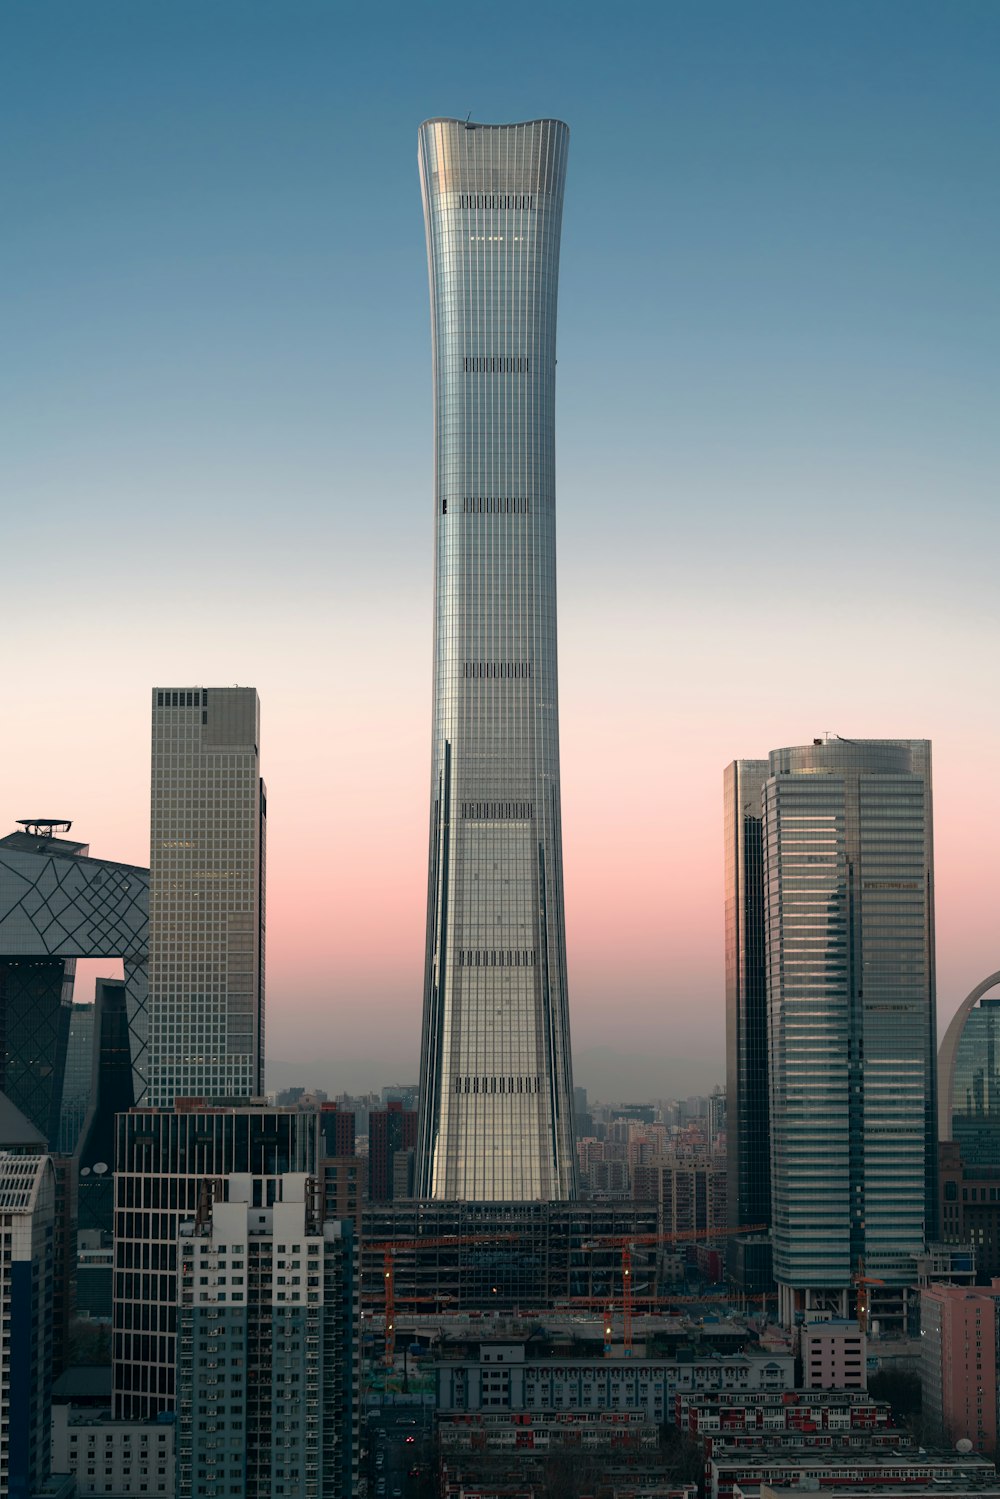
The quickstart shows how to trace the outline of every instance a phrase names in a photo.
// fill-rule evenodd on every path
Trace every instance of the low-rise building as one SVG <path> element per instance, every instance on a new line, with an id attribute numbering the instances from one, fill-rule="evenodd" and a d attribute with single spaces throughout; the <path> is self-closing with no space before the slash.
<path id="1" fill-rule="evenodd" d="M 734 1433 L 758 1433 L 769 1438 L 776 1432 L 830 1432 L 840 1436 L 850 1431 L 867 1435 L 877 1429 L 891 1429 L 893 1425 L 890 1405 L 859 1391 L 809 1390 L 788 1390 L 780 1392 L 749 1392 L 737 1395 L 680 1391 L 675 1398 L 674 1420 L 679 1429 L 694 1437 L 718 1433 L 727 1439 Z"/>
<path id="2" fill-rule="evenodd" d="M 793 1485 L 814 1493 L 877 1485 L 880 1492 L 894 1486 L 910 1491 L 910 1485 L 934 1486 L 935 1494 L 942 1483 L 979 1483 L 996 1478 L 994 1464 L 979 1454 L 917 1448 L 901 1435 L 899 1445 L 887 1451 L 879 1446 L 867 1451 L 826 1451 L 804 1448 L 778 1453 L 717 1448 L 706 1460 L 704 1492 L 707 1499 L 736 1499 L 737 1488 L 743 1495 L 766 1484 L 778 1489 Z"/>
<path id="3" fill-rule="evenodd" d="M 799 1334 L 802 1363 L 802 1384 L 805 1389 L 862 1390 L 867 1389 L 867 1339 L 857 1322 L 843 1319 L 831 1319 L 804 1323 Z"/>
<path id="4" fill-rule="evenodd" d="M 145 1421 L 111 1420 L 111 1411 L 55 1404 L 52 1409 L 52 1450 L 54 1468 L 75 1477 L 79 1495 L 123 1496 L 160 1495 L 173 1496 L 175 1483 L 174 1424 L 172 1419 L 153 1419 Z"/>
<path id="5" fill-rule="evenodd" d="M 590 1357 L 566 1356 L 562 1350 L 552 1351 L 541 1337 L 481 1343 L 476 1356 L 440 1359 L 434 1367 L 438 1409 L 442 1414 L 490 1412 L 533 1413 L 610 1412 L 640 1414 L 653 1425 L 672 1421 L 678 1392 L 716 1390 L 745 1391 L 790 1389 L 794 1381 L 794 1359 L 789 1355 L 744 1354 L 722 1357 L 661 1359 L 637 1357 L 602 1357 L 599 1345 Z"/>

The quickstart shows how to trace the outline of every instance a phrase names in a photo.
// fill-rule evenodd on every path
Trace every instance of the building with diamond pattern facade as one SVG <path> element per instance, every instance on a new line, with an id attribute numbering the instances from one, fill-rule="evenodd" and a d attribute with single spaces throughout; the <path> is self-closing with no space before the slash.
<path id="1" fill-rule="evenodd" d="M 58 1145 L 76 958 L 118 958 L 123 962 L 128 1036 L 135 1099 L 142 1101 L 147 1087 L 147 984 L 149 873 L 145 868 L 90 857 L 88 844 L 37 830 L 60 825 L 40 822 L 0 839 L 0 1025 L 4 1041 L 0 1053 L 0 1088 L 45 1137 L 53 1150 Z"/>

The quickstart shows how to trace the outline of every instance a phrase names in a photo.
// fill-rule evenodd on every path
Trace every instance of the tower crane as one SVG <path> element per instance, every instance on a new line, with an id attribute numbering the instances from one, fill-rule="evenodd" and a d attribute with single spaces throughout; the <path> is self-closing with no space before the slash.
<path id="1" fill-rule="evenodd" d="M 383 1254 L 384 1295 L 385 1305 L 384 1361 L 387 1367 L 392 1367 L 395 1355 L 395 1318 L 394 1261 L 396 1254 L 421 1248 L 440 1248 L 461 1247 L 472 1244 L 495 1243 L 514 1240 L 519 1236 L 510 1232 L 481 1235 L 450 1235 L 381 1241 L 364 1246 Z"/>
<path id="2" fill-rule="evenodd" d="M 622 1264 L 622 1310 L 624 1355 L 628 1357 L 632 1356 L 633 1340 L 633 1303 L 632 1252 L 635 1247 L 667 1243 L 691 1242 L 701 1239 L 714 1239 L 737 1234 L 764 1231 L 769 1225 L 763 1224 L 728 1227 L 621 1236 L 603 1236 L 583 1243 L 584 1251 L 605 1248 L 620 1248 Z M 609 1347 L 610 1327 L 610 1308 L 605 1327 L 605 1348 Z"/>

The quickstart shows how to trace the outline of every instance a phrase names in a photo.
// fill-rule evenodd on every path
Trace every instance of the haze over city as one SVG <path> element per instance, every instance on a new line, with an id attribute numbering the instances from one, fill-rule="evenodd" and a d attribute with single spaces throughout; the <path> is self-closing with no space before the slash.
<path id="1" fill-rule="evenodd" d="M 414 160 L 417 123 L 430 114 L 510 121 L 557 115 L 572 127 L 560 284 L 558 469 L 561 738 L 570 999 L 576 1080 L 598 1095 L 698 1093 L 723 1078 L 721 773 L 727 761 L 822 736 L 931 738 L 933 745 L 940 1022 L 997 962 L 996 604 L 997 342 L 996 58 L 1000 16 L 989 4 L 902 7 L 699 4 L 590 9 L 509 5 L 505 36 L 462 6 L 366 11 L 295 1 L 282 7 L 13 5 L 0 102 L 13 141 L 3 273 L 9 348 L 5 443 L 8 637 L 3 830 L 26 815 L 66 816 L 99 856 L 148 863 L 149 689 L 155 683 L 254 684 L 262 701 L 261 767 L 268 786 L 268 1081 L 360 1089 L 417 1075 L 426 892 L 433 553 L 426 253 Z"/>

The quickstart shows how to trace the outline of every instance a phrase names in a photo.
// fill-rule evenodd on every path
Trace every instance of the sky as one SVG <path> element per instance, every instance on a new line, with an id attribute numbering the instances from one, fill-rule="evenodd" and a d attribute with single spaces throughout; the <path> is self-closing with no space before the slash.
<path id="1" fill-rule="evenodd" d="M 700 1092 L 724 1077 L 721 785 L 724 764 L 818 736 L 931 738 L 934 748 L 939 1014 L 943 1026 L 967 991 L 1000 965 L 997 607 L 998 507 L 1000 10 L 993 0 L 665 0 L 655 3 L 360 4 L 313 0 L 8 0 L 0 16 L 0 123 L 5 227 L 0 240 L 0 500 L 5 564 L 0 819 L 64 815 L 99 856 L 148 863 L 149 687 L 254 684 L 262 697 L 262 761 L 268 786 L 268 1041 L 270 1082 L 359 1090 L 417 1076 L 429 798 L 433 507 L 429 317 L 415 137 L 421 119 L 442 114 L 496 123 L 556 115 L 572 128 L 561 268 L 557 434 L 562 778 L 570 995 L 576 1081 L 601 1098 Z"/>

